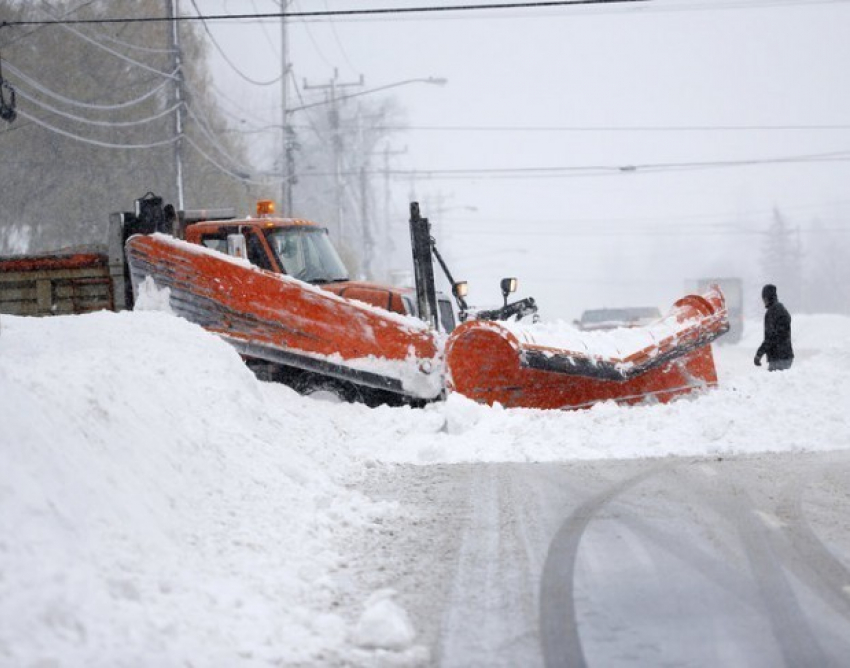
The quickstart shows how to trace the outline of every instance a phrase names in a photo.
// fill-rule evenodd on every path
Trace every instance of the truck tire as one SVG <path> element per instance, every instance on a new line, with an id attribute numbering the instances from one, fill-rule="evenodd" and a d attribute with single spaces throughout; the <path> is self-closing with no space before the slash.
<path id="1" fill-rule="evenodd" d="M 301 378 L 294 389 L 304 396 L 310 396 L 316 399 L 336 403 L 344 402 L 349 403 L 365 403 L 365 397 L 362 389 L 351 383 L 333 378 L 317 376 L 306 376 Z"/>

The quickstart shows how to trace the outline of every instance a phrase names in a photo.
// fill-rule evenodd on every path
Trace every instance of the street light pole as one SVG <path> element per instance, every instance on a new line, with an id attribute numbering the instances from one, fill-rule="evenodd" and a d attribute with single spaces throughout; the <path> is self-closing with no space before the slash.
<path id="1" fill-rule="evenodd" d="M 398 87 L 415 83 L 423 83 L 442 86 L 447 84 L 447 79 L 443 78 L 429 77 L 427 78 L 414 78 L 354 93 L 337 96 L 334 102 L 339 102 L 348 99 L 378 92 Z M 331 100 L 325 100 L 295 107 L 288 110 L 289 114 L 319 106 L 323 106 L 331 103 Z M 304 85 L 305 89 L 314 88 L 329 88 L 328 84 L 316 86 L 308 85 L 305 79 Z M 336 84 L 339 86 L 363 85 L 363 77 L 361 76 L 359 84 Z"/>

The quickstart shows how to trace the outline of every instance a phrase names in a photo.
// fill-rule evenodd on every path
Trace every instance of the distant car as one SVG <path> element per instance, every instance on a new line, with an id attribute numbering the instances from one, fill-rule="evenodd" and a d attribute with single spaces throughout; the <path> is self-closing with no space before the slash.
<path id="1" fill-rule="evenodd" d="M 632 307 L 630 308 L 611 308 L 593 309 L 584 311 L 580 319 L 574 322 L 578 328 L 584 331 L 609 330 L 619 328 L 628 328 L 644 326 L 660 318 L 662 313 L 655 307 Z"/>

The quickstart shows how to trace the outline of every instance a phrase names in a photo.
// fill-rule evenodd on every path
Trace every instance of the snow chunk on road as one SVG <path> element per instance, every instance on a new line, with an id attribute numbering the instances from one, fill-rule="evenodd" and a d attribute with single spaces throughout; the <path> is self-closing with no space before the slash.
<path id="1" fill-rule="evenodd" d="M 382 589 L 372 594 L 366 603 L 365 609 L 358 622 L 354 632 L 354 641 L 359 647 L 371 649 L 404 650 L 412 644 L 415 638 L 416 634 L 407 612 L 391 599 L 397 593 L 391 589 Z"/>

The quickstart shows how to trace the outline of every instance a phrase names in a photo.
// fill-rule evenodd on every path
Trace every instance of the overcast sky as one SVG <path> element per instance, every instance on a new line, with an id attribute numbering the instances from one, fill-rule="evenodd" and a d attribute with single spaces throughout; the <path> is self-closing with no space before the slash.
<path id="1" fill-rule="evenodd" d="M 417 170 L 417 179 L 395 179 L 392 203 L 403 235 L 410 192 L 424 204 L 457 276 L 470 279 L 472 303 L 498 302 L 498 279 L 506 274 L 519 276 L 521 296 L 535 295 L 546 318 L 575 318 L 583 308 L 648 304 L 666 308 L 683 292 L 685 279 L 705 275 L 738 275 L 750 280 L 751 304 L 758 300 L 760 238 L 776 206 L 804 233 L 816 218 L 826 227 L 850 229 L 850 1 L 654 0 L 649 2 L 589 7 L 503 10 L 289 21 L 290 61 L 298 82 L 328 83 L 337 68 L 341 82 L 365 81 L 362 91 L 416 78 L 446 77 L 446 86 L 415 83 L 387 90 L 405 108 L 410 129 L 393 135 L 392 149 L 407 151 L 393 158 L 394 170 Z M 241 72 L 260 82 L 280 75 L 280 22 L 210 22 L 214 38 Z M 215 81 L 231 100 L 240 100 L 249 126 L 279 120 L 280 86 L 251 86 L 215 53 Z M 292 0 L 289 11 L 458 4 L 444 0 L 429 3 L 413 0 Z M 204 13 L 273 12 L 280 4 L 266 0 L 196 0 Z M 193 13 L 192 2 L 181 0 L 181 13 Z M 766 164 L 718 166 L 731 160 Z M 807 162 L 774 162 L 804 157 Z M 302 103 L 292 91 L 290 105 Z"/>

